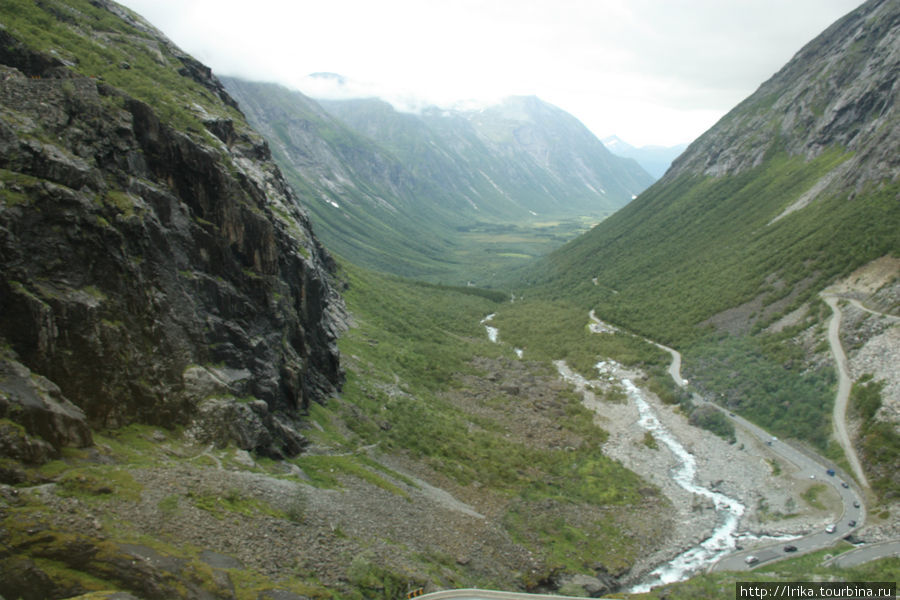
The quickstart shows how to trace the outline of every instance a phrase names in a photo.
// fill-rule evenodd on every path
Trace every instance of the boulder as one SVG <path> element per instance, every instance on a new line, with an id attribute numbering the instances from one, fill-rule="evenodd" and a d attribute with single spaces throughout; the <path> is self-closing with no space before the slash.
<path id="1" fill-rule="evenodd" d="M 10 358 L 1 358 L 0 363 L 0 455 L 30 463 L 42 463 L 57 455 L 62 447 L 87 447 L 93 444 L 91 431 L 83 412 L 63 396 L 57 386 L 42 376 L 33 373 L 22 364 Z"/>
<path id="2" fill-rule="evenodd" d="M 196 415 L 186 433 L 200 444 L 213 444 L 220 449 L 234 443 L 240 450 L 257 452 L 262 455 L 277 458 L 296 455 L 306 446 L 307 441 L 297 430 L 295 425 L 283 415 L 272 414 L 266 402 L 256 399 L 241 399 L 233 397 L 210 397 L 199 403 Z"/>

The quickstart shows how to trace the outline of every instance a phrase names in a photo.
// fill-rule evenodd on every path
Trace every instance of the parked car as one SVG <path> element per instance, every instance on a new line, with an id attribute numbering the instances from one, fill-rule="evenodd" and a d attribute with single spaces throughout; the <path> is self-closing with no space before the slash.
<path id="1" fill-rule="evenodd" d="M 785 552 L 796 552 L 798 548 L 794 545 L 787 545 L 783 548 Z"/>
<path id="2" fill-rule="evenodd" d="M 829 524 L 825 529 L 826 533 L 830 534 L 835 532 L 837 527 L 833 524 Z"/>

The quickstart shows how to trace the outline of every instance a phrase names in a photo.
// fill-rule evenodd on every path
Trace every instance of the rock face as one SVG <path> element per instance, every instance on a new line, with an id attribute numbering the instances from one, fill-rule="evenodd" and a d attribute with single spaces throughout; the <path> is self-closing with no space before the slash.
<path id="1" fill-rule="evenodd" d="M 811 159 L 830 147 L 839 147 L 856 153 L 826 183 L 861 188 L 865 183 L 895 177 L 900 165 L 896 149 L 900 143 L 897 111 L 899 90 L 896 84 L 900 70 L 900 5 L 890 0 L 871 0 L 838 21 L 805 47 L 782 69 L 692 145 L 674 164 L 666 178 L 670 180 L 687 171 L 712 175 L 736 174 L 760 165 L 772 151 L 782 150 Z"/>
<path id="2" fill-rule="evenodd" d="M 79 56 L 77 64 L 58 58 L 63 49 L 35 49 L 13 25 L 0 32 L 0 251 L 0 340 L 26 368 L 48 379 L 97 426 L 115 426 L 137 421 L 167 425 L 189 422 L 208 393 L 263 402 L 268 418 L 259 421 L 269 434 L 257 436 L 249 448 L 273 455 L 297 453 L 300 438 L 292 429 L 299 413 L 312 401 L 323 401 L 343 381 L 335 342 L 344 308 L 332 282 L 335 264 L 310 231 L 307 215 L 273 163 L 267 145 L 251 130 L 211 71 L 182 53 L 148 25 L 111 2 L 94 2 L 90 8 L 116 20 L 122 39 L 141 39 L 155 61 L 176 70 L 185 87 L 178 106 L 163 98 L 154 106 L 134 96 L 128 84 L 114 85 L 90 73 L 88 57 Z M 215 391 L 197 383 L 197 372 L 218 373 Z M 54 19 L 66 9 L 49 11 Z"/>

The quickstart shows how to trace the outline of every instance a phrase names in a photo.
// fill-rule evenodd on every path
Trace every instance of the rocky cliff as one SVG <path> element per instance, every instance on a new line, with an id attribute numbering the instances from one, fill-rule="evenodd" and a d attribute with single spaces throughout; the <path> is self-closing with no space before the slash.
<path id="1" fill-rule="evenodd" d="M 69 436 L 44 432 L 25 413 L 63 414 L 98 428 L 136 422 L 191 425 L 190 431 L 203 442 L 227 442 L 275 456 L 297 454 L 304 442 L 296 427 L 298 415 L 310 402 L 323 400 L 341 385 L 342 375 L 335 342 L 344 309 L 333 283 L 334 263 L 312 234 L 306 213 L 270 158 L 269 146 L 249 128 L 235 103 L 208 69 L 186 55 L 145 22 L 110 1 L 11 3 L 0 35 L 0 320 L 4 368 L 0 383 L 0 416 L 24 425 L 26 436 L 38 436 L 54 445 L 89 443 L 90 434 L 82 424 Z"/>
<path id="2" fill-rule="evenodd" d="M 797 53 L 783 68 L 693 144 L 674 164 L 666 179 L 671 180 L 685 173 L 701 173 L 713 175 L 735 175 L 762 164 L 774 153 L 781 151 L 810 160 L 835 147 L 854 153 L 853 157 L 837 168 L 822 185 L 841 182 L 848 188 L 859 190 L 867 183 L 896 178 L 900 163 L 896 150 L 900 143 L 897 108 L 900 94 L 897 84 L 900 72 L 900 5 L 889 0 L 869 1 L 835 23 Z"/>

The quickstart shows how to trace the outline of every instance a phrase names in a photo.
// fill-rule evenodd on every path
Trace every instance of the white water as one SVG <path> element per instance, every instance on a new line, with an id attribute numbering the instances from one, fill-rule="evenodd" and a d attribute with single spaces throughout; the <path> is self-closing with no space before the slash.
<path id="1" fill-rule="evenodd" d="M 632 588 L 631 592 L 636 593 L 645 592 L 656 586 L 685 580 L 693 573 L 702 568 L 713 563 L 722 556 L 734 550 L 736 545 L 735 533 L 741 516 L 744 514 L 745 508 L 740 502 L 723 494 L 710 490 L 695 483 L 696 463 L 694 456 L 684 448 L 665 426 L 660 422 L 649 403 L 645 400 L 640 389 L 627 379 L 623 379 L 622 383 L 628 395 L 636 404 L 640 417 L 638 422 L 641 427 L 652 433 L 657 440 L 665 444 L 676 457 L 681 464 L 673 470 L 672 477 L 679 486 L 691 493 L 703 496 L 712 500 L 719 514 L 720 522 L 713 531 L 711 536 L 698 545 L 682 553 L 669 562 L 652 571 L 642 583 Z"/>
<path id="2" fill-rule="evenodd" d="M 495 315 L 495 313 L 491 313 L 479 322 L 484 325 L 488 335 L 490 341 L 496 343 L 498 342 L 499 338 L 499 329 L 486 324 L 491 321 Z"/>
<path id="3" fill-rule="evenodd" d="M 736 530 L 746 507 L 735 499 L 696 484 L 696 460 L 658 419 L 653 409 L 645 399 L 641 390 L 630 379 L 622 378 L 621 382 L 628 396 L 634 401 L 639 413 L 639 426 L 653 434 L 656 439 L 667 446 L 680 463 L 672 472 L 672 479 L 686 491 L 711 499 L 719 516 L 719 523 L 707 539 L 651 572 L 642 582 L 631 589 L 631 593 L 642 593 L 660 585 L 686 580 L 695 572 L 715 562 L 724 555 L 736 549 L 737 537 Z M 554 361 L 560 376 L 583 392 L 592 387 L 590 382 L 579 374 L 571 371 L 563 361 Z M 499 338 L 499 330 L 487 324 L 495 315 L 491 313 L 481 321 L 487 331 L 490 341 L 497 343 Z M 601 374 L 610 375 L 609 369 L 619 366 L 613 361 L 597 363 L 596 367 Z M 592 321 L 600 321 L 592 314 Z"/>

